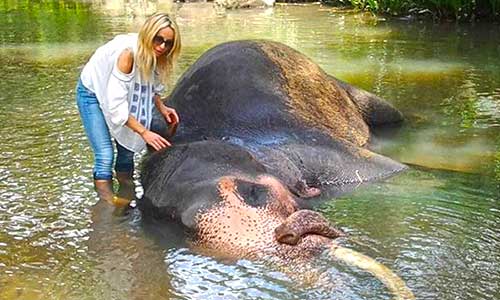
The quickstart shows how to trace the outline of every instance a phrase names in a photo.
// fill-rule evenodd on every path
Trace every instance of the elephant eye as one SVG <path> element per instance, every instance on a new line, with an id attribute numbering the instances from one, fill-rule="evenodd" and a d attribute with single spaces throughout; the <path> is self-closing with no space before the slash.
<path id="1" fill-rule="evenodd" d="M 240 180 L 236 180 L 235 182 L 237 186 L 238 191 L 241 197 L 244 199 L 245 203 L 253 207 L 264 207 L 268 202 L 268 196 L 269 192 L 268 187 L 263 185 L 252 182 Z"/>

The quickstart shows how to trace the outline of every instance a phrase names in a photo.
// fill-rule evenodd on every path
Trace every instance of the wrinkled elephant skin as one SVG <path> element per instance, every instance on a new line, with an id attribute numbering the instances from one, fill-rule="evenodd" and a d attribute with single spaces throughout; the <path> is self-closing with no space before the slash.
<path id="1" fill-rule="evenodd" d="M 372 129 L 383 126 L 399 124 L 403 119 L 401 113 L 379 97 L 333 78 L 300 53 L 282 44 L 268 41 L 240 41 L 222 44 L 206 52 L 184 74 L 168 99 L 168 104 L 176 109 L 181 119 L 176 136 L 170 138 L 174 146 L 151 155 L 144 161 L 142 175 L 144 194 L 140 207 L 144 214 L 181 222 L 192 234 L 193 243 L 204 248 L 221 251 L 230 256 L 286 262 L 295 259 L 302 260 L 311 258 L 332 246 L 332 239 L 344 234 L 318 213 L 307 209 L 318 199 L 330 199 L 334 196 L 352 189 L 360 184 L 389 177 L 405 169 L 404 165 L 368 150 Z M 156 116 L 152 125 L 153 130 L 166 136 L 167 127 L 161 117 Z"/>

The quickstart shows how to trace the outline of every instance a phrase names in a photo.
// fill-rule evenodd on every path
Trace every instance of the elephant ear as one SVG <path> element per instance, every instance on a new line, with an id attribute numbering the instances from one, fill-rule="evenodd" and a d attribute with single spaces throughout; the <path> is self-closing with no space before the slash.
<path id="1" fill-rule="evenodd" d="M 336 141 L 329 145 L 315 146 L 296 144 L 283 145 L 279 147 L 279 151 L 285 154 L 288 158 L 294 164 L 296 168 L 301 170 L 302 175 L 308 185 L 321 189 L 321 195 L 312 201 L 304 199 L 299 199 L 299 206 L 303 208 L 310 208 L 312 203 L 316 203 L 316 199 L 323 200 L 327 200 L 352 191 L 356 188 L 363 184 L 380 180 L 387 178 L 407 169 L 407 166 L 386 157 L 344 141 Z"/>
<path id="2" fill-rule="evenodd" d="M 383 126 L 398 125 L 404 120 L 403 114 L 386 101 L 375 95 L 362 89 L 355 87 L 347 83 L 333 77 L 329 75 L 329 79 L 333 81 L 341 88 L 345 90 L 350 98 L 357 106 L 365 121 L 372 129 Z"/>

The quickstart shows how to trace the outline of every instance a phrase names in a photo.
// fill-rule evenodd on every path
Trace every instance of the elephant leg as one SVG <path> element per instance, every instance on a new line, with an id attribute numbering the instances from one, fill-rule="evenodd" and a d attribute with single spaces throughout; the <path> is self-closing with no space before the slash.
<path id="1" fill-rule="evenodd" d="M 336 238 L 341 236 L 345 236 L 345 233 L 331 225 L 320 213 L 309 210 L 299 210 L 290 215 L 282 224 L 275 229 L 275 237 L 278 242 L 293 245 L 295 245 L 299 242 L 300 238 L 306 234 L 315 234 L 330 238 Z"/>
<path id="2" fill-rule="evenodd" d="M 389 103 L 377 96 L 371 93 L 351 85 L 329 75 L 330 80 L 332 81 L 341 88 L 344 89 L 348 96 L 358 107 L 366 123 L 372 128 L 385 125 L 397 124 L 401 123 L 404 119 L 403 115 Z"/>

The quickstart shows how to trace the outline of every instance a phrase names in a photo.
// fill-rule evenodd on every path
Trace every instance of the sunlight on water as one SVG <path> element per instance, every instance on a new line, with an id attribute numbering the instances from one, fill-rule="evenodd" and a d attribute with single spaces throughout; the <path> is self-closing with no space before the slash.
<path id="1" fill-rule="evenodd" d="M 393 157 L 407 164 L 418 165 L 433 168 L 473 173 L 490 168 L 495 156 L 495 142 L 482 137 L 466 137 L 454 136 L 455 133 L 446 130 L 434 128 L 424 128 L 413 131 L 409 131 L 408 135 L 405 139 L 408 143 L 405 147 L 403 152 L 398 143 L 393 141 L 384 141 L 386 150 L 392 153 Z"/>
<path id="2" fill-rule="evenodd" d="M 449 76 L 455 73 L 463 73 L 467 66 L 461 63 L 446 62 L 433 59 L 421 60 L 401 59 L 390 62 L 388 65 L 389 70 L 396 73 L 402 73 L 406 77 L 412 78 L 419 81 L 432 80 L 440 76 Z"/>
<path id="3" fill-rule="evenodd" d="M 500 203 L 500 74 L 498 26 L 465 26 L 384 22 L 369 15 L 314 5 L 280 5 L 274 8 L 219 12 L 207 3 L 91 1 L 62 1 L 22 2 L 8 1 L 0 3 L 0 115 L 2 143 L 0 149 L 0 299 L 389 299 L 388 291 L 370 275 L 323 257 L 311 263 L 321 275 L 321 281 L 306 284 L 296 282 L 272 266 L 244 260 L 229 261 L 199 254 L 188 247 L 182 229 L 170 224 L 158 224 L 143 220 L 139 211 L 120 212 L 98 203 L 91 182 L 92 154 L 82 129 L 74 100 L 74 87 L 82 66 L 97 46 L 119 33 L 136 30 L 146 15 L 160 8 L 170 11 L 176 16 L 182 32 L 184 46 L 176 78 L 205 51 L 215 45 L 229 40 L 259 38 L 281 41 L 308 55 L 327 72 L 386 98 L 405 114 L 408 122 L 391 137 L 374 137 L 374 150 L 415 166 L 410 171 L 385 182 L 362 187 L 353 194 L 323 204 L 319 209 L 350 234 L 341 243 L 381 261 L 403 278 L 419 299 L 494 299 L 498 294 L 500 278 Z"/>
<path id="4" fill-rule="evenodd" d="M 97 43 L 53 43 L 49 44 L 25 45 L 11 45 L 0 48 L 0 53 L 2 56 L 10 58 L 10 63 L 18 63 L 22 62 L 35 63 L 42 63 L 61 64 L 61 65 L 73 62 L 75 57 L 83 57 L 88 56 L 101 44 Z M 71 52 L 71 56 L 67 55 Z"/>

